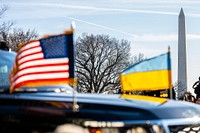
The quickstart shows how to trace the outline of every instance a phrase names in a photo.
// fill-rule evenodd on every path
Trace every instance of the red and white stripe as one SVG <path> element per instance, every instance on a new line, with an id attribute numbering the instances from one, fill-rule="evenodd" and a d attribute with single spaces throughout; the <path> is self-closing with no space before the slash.
<path id="1" fill-rule="evenodd" d="M 22 47 L 18 53 L 16 63 L 17 61 L 18 68 L 17 73 L 11 77 L 11 81 L 12 83 L 11 88 L 15 89 L 19 85 L 23 83 L 33 82 L 48 81 L 52 81 L 53 79 L 58 80 L 68 79 L 69 77 L 69 60 L 66 56 L 66 58 L 64 58 L 44 59 L 44 57 L 41 46 L 40 47 L 39 41 L 33 41 L 35 42 L 28 43 Z"/>

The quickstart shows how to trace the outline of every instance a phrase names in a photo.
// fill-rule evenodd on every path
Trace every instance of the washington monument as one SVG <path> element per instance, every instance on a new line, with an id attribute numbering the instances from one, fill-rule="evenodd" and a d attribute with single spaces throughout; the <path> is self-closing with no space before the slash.
<path id="1" fill-rule="evenodd" d="M 187 91 L 187 60 L 186 53 L 187 55 L 186 50 L 186 36 L 185 21 L 185 17 L 182 7 L 181 10 L 179 14 L 178 25 L 178 91 L 179 89 L 178 93 L 178 97 L 182 95 L 181 94 Z"/>

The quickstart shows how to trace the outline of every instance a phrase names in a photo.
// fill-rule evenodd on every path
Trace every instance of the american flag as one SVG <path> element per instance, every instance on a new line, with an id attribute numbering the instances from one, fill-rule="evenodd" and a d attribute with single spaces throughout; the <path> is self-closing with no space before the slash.
<path id="1" fill-rule="evenodd" d="M 11 85 L 10 90 L 11 93 L 18 88 L 26 86 L 27 87 L 32 87 L 48 85 L 61 84 L 68 84 L 70 80 L 68 79 L 73 78 L 74 78 L 74 60 L 73 37 L 73 32 L 52 36 L 38 40 L 34 40 L 24 44 L 18 52 L 13 69 L 10 76 Z"/>

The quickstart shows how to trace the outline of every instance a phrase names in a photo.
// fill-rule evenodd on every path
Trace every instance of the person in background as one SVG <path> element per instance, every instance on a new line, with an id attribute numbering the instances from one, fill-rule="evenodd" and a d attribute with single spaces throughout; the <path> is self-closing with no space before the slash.
<path id="1" fill-rule="evenodd" d="M 16 54 L 15 52 L 10 51 L 8 46 L 7 45 L 5 41 L 0 41 L 0 92 L 5 92 L 9 91 L 10 83 L 9 76 L 12 69 L 12 66 L 15 60 Z"/>
<path id="2" fill-rule="evenodd" d="M 9 47 L 7 45 L 5 41 L 0 41 L 0 49 L 2 50 L 9 51 Z"/>
<path id="3" fill-rule="evenodd" d="M 195 101 L 197 102 L 195 103 L 200 104 L 200 98 Z"/>
<path id="4" fill-rule="evenodd" d="M 200 97 L 200 78 L 199 76 L 199 80 L 194 83 L 192 87 L 194 90 L 195 95 L 196 93 L 196 99 L 199 99 Z"/>
<path id="5" fill-rule="evenodd" d="M 191 92 L 186 92 L 177 99 L 180 100 L 181 100 L 189 102 L 196 103 L 196 99 L 195 98 L 192 94 Z"/>

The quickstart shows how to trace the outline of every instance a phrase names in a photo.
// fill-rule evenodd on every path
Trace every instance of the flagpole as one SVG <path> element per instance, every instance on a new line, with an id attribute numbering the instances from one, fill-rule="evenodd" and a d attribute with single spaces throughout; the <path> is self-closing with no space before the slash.
<path id="1" fill-rule="evenodd" d="M 169 72 L 169 76 L 168 74 L 169 78 L 169 85 L 170 83 L 169 87 L 170 95 L 170 99 L 173 99 L 173 94 L 172 90 L 173 88 L 171 86 L 172 79 L 171 78 L 171 69 Z M 170 46 L 168 46 L 169 60 L 170 58 Z M 171 68 L 171 64 L 170 62 L 170 66 Z"/>
<path id="2" fill-rule="evenodd" d="M 79 106 L 77 103 L 76 90 L 76 86 L 74 82 L 73 84 L 73 112 L 78 112 Z M 73 20 L 71 23 L 71 30 L 73 30 L 74 31 L 76 27 L 75 23 Z M 73 45 L 74 45 L 74 44 L 73 43 Z M 74 49 L 74 51 L 75 51 L 75 50 Z M 74 62 L 75 64 L 75 61 Z M 73 78 L 73 80 L 74 80 L 74 79 Z"/>

